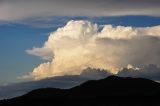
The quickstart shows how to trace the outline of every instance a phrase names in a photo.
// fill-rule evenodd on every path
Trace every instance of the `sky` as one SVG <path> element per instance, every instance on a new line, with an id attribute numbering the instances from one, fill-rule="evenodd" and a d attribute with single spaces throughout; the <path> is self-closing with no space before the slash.
<path id="1" fill-rule="evenodd" d="M 127 67 L 130 63 L 132 70 L 138 70 L 140 68 L 150 75 L 150 71 L 146 70 L 144 67 L 150 64 L 153 64 L 160 67 L 160 55 L 159 57 L 160 50 L 159 41 L 160 31 L 160 1 L 158 0 L 110 0 L 44 0 L 0 0 L 0 85 L 16 82 L 21 82 L 29 80 L 37 80 L 55 76 L 58 76 L 80 74 L 83 69 L 87 67 L 98 68 L 102 68 L 110 71 L 108 72 L 116 73 L 124 67 Z M 158 69 L 154 67 L 156 74 Z M 122 71 L 121 75 L 126 76 Z M 133 76 L 137 76 L 134 74 L 129 72 Z M 83 55 L 82 51 L 85 52 Z"/>

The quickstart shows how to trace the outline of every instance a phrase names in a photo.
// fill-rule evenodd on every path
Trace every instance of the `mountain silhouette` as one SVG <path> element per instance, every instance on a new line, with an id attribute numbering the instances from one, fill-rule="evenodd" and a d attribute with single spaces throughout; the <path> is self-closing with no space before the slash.
<path id="1" fill-rule="evenodd" d="M 67 106 L 65 105 L 74 106 L 108 106 L 127 105 L 131 106 L 144 105 L 149 105 L 151 106 L 156 105 L 160 105 L 159 101 L 160 95 L 160 84 L 151 80 L 146 79 L 142 78 L 135 78 L 125 77 L 125 78 L 114 76 L 109 76 L 109 77 L 99 80 L 94 80 L 88 81 L 78 86 L 68 89 L 47 88 L 46 88 L 34 90 L 22 96 L 11 99 L 5 100 L 0 101 L 0 106 L 7 106 L 16 105 L 16 106 L 21 105 L 25 105 L 29 106 L 32 105 L 57 106 Z"/>
<path id="2" fill-rule="evenodd" d="M 39 80 L 27 81 L 26 82 L 14 83 L 3 86 L 0 85 L 0 100 L 8 98 L 12 98 L 20 96 L 25 94 L 33 90 L 41 88 L 54 88 L 69 89 L 76 86 L 81 84 L 89 80 L 96 80 L 104 78 L 111 75 L 107 70 L 100 69 L 96 68 L 98 69 L 88 67 L 83 70 L 83 72 L 79 75 L 72 75 L 56 76 L 43 79 Z"/>

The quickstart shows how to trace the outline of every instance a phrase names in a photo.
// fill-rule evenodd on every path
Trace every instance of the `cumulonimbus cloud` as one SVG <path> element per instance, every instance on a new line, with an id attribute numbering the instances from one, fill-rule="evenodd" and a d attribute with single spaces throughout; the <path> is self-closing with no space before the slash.
<path id="1" fill-rule="evenodd" d="M 160 26 L 147 27 L 141 28 L 128 27 L 120 26 L 113 27 L 112 25 L 105 25 L 102 29 L 96 24 L 92 23 L 88 21 L 78 20 L 80 21 L 75 21 L 71 20 L 63 27 L 59 28 L 55 31 L 51 33 L 47 41 L 45 42 L 43 47 L 39 48 L 35 48 L 26 51 L 30 54 L 35 55 L 45 59 L 49 59 L 48 62 L 40 64 L 39 66 L 35 68 L 31 74 L 32 77 L 36 79 L 42 79 L 48 77 L 56 76 L 71 75 L 77 75 L 81 73 L 83 69 L 87 67 L 96 68 L 100 68 L 108 70 L 114 74 L 118 73 L 121 68 L 125 67 L 129 64 L 139 67 L 150 64 L 154 64 L 160 67 Z"/>

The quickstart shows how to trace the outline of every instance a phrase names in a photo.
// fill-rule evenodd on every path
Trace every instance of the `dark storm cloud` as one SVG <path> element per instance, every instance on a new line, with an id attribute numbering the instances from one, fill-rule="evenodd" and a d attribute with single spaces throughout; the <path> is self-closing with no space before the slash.
<path id="1" fill-rule="evenodd" d="M 141 68 L 133 68 L 135 67 L 131 68 L 125 68 L 120 71 L 117 75 L 123 77 L 138 77 L 150 79 L 157 81 L 160 81 L 160 68 L 153 64 L 150 64 Z"/>
<path id="2" fill-rule="evenodd" d="M 10 21 L 24 19 L 34 17 L 39 17 L 60 16 L 111 16 L 130 15 L 143 15 L 158 16 L 160 15 L 159 10 L 160 12 L 160 1 L 158 0 L 1 0 L 0 3 L 0 11 L 1 17 L 0 15 L 0 20 Z"/>

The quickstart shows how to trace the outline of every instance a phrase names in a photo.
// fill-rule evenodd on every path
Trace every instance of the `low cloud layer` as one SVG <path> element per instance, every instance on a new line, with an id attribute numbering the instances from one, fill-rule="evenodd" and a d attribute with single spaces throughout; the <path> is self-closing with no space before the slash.
<path id="1" fill-rule="evenodd" d="M 123 77 L 136 77 L 145 78 L 157 81 L 159 82 L 160 80 L 160 68 L 155 65 L 151 64 L 144 66 L 140 68 L 132 66 L 133 65 L 129 65 L 129 67 L 125 68 L 124 68 L 116 75 Z"/>
<path id="2" fill-rule="evenodd" d="M 75 21 L 71 20 L 63 27 L 59 28 L 54 32 L 51 33 L 47 41 L 45 42 L 43 47 L 39 48 L 34 48 L 31 50 L 27 50 L 28 53 L 34 55 L 39 56 L 44 59 L 48 60 L 48 62 L 43 63 L 36 67 L 33 71 L 29 76 L 35 79 L 41 79 L 54 76 L 73 75 L 78 75 L 87 67 L 95 68 L 99 68 L 107 70 L 111 73 L 115 74 L 119 72 L 122 68 L 127 66 L 128 64 L 132 64 L 133 66 L 140 67 L 150 64 L 154 64 L 160 66 L 160 26 L 148 27 L 142 28 L 138 28 L 119 26 L 114 27 L 111 25 L 104 25 L 102 29 L 96 24 L 92 23 L 88 21 Z"/>
<path id="3" fill-rule="evenodd" d="M 160 1 L 158 0 L 119 0 L 70 0 L 22 0 L 0 0 L 0 21 L 14 21 L 38 17 L 44 17 L 44 18 L 52 16 L 115 16 L 134 15 L 143 15 L 156 16 L 160 16 L 160 12 L 159 14 L 160 8 Z"/>
<path id="4" fill-rule="evenodd" d="M 78 85 L 86 81 L 91 80 L 96 80 L 108 77 L 109 76 L 114 74 L 108 72 L 108 70 L 98 69 L 87 67 L 89 68 L 84 69 L 80 75 L 64 76 L 54 77 L 40 80 L 25 82 L 17 83 L 4 86 L 0 86 L 0 100 L 2 99 L 16 97 L 25 94 L 30 91 L 35 90 L 33 89 L 44 88 L 49 87 L 67 89 Z M 151 79 L 156 81 L 160 81 L 160 68 L 155 65 L 151 64 L 149 65 L 147 65 L 140 68 L 141 67 L 135 67 L 131 65 L 129 65 L 125 68 L 121 69 L 116 75 L 118 76 L 125 77 L 138 77 Z"/>
<path id="5" fill-rule="evenodd" d="M 20 96 L 29 92 L 30 91 L 40 88 L 47 88 L 47 87 L 67 89 L 79 85 L 84 82 L 90 80 L 96 80 L 104 78 L 111 75 L 111 73 L 109 73 L 105 70 L 98 69 L 86 68 L 86 69 L 82 71 L 84 72 L 80 74 L 82 75 L 64 76 L 54 77 L 40 80 L 36 81 L 21 82 L 21 83 L 10 84 L 5 86 L 0 86 L 0 100 L 2 99 L 11 98 L 15 97 Z"/>

